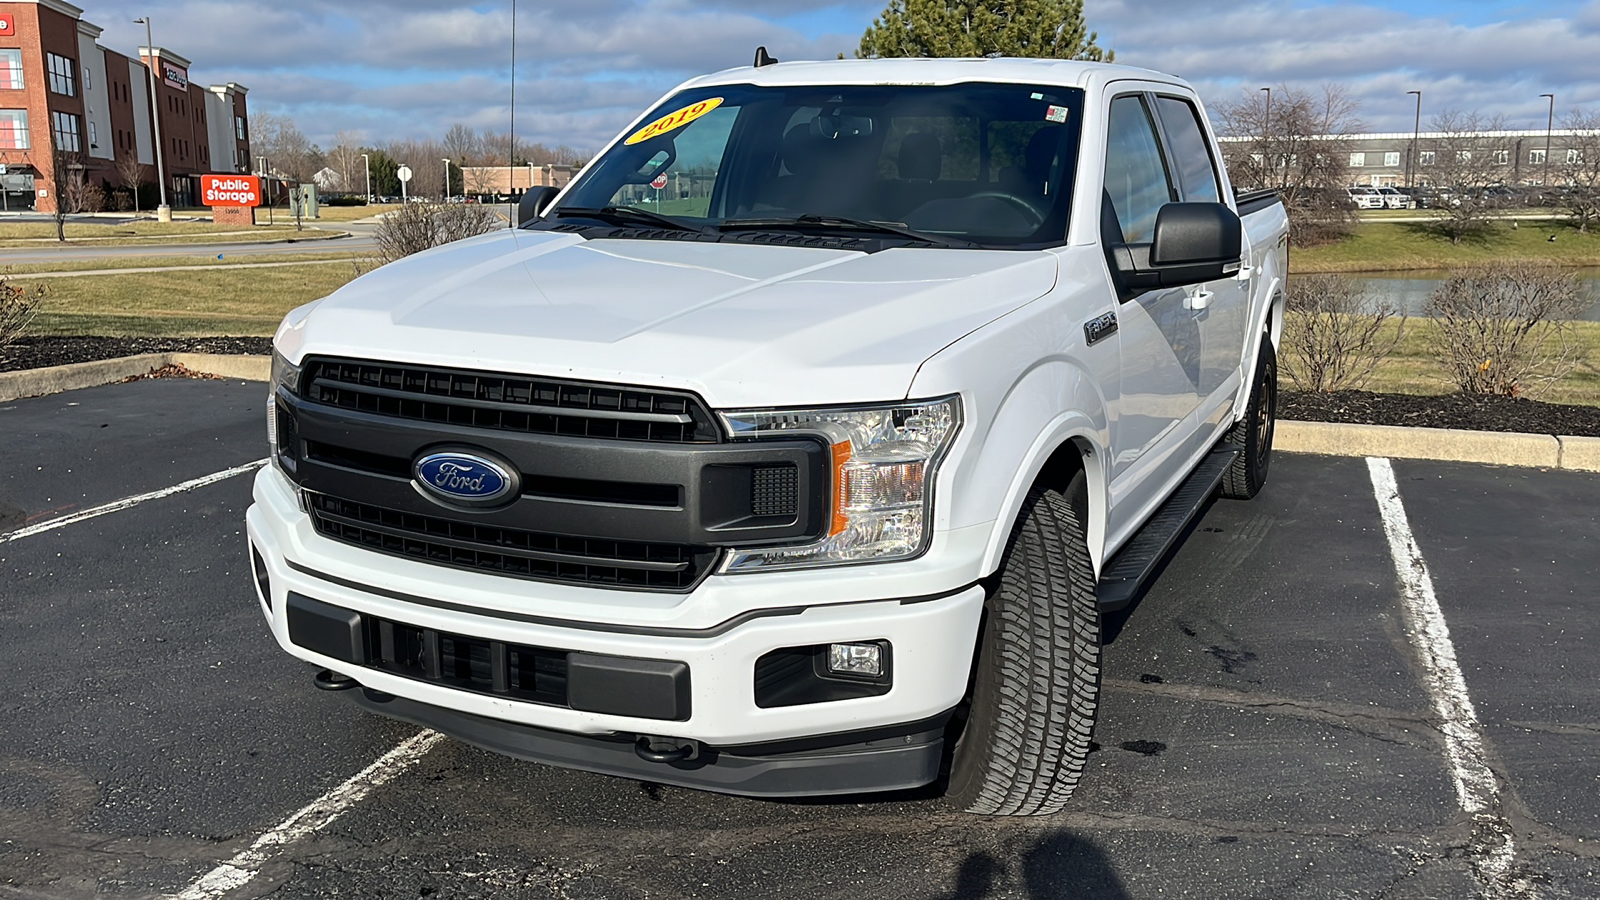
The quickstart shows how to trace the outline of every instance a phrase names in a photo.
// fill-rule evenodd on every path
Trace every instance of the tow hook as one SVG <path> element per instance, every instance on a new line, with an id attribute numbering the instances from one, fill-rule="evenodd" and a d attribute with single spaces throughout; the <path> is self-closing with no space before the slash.
<path id="1" fill-rule="evenodd" d="M 635 752 L 644 761 L 659 763 L 675 763 L 696 758 L 699 754 L 700 742 L 693 740 L 640 735 L 635 744 Z"/>
<path id="2" fill-rule="evenodd" d="M 327 669 L 323 669 L 314 676 L 314 684 L 318 689 L 328 691 L 342 691 L 361 686 L 355 679 Z"/>

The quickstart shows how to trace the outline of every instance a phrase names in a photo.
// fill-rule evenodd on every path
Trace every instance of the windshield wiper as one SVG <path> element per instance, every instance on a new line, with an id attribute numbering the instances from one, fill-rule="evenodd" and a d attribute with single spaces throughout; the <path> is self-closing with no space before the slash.
<path id="1" fill-rule="evenodd" d="M 780 217 L 732 219 L 722 221 L 717 227 L 722 231 L 749 230 L 851 231 L 866 231 L 897 236 L 920 242 L 946 247 L 975 248 L 979 246 L 975 242 L 939 236 L 917 231 L 898 224 L 856 219 L 840 216 L 803 215 L 790 218 Z"/>
<path id="2" fill-rule="evenodd" d="M 578 216 L 593 218 L 620 224 L 650 223 L 661 227 L 703 234 L 709 234 L 708 229 L 664 215 L 633 207 L 606 206 L 597 208 L 581 207 L 560 207 L 553 212 L 556 217 Z"/>

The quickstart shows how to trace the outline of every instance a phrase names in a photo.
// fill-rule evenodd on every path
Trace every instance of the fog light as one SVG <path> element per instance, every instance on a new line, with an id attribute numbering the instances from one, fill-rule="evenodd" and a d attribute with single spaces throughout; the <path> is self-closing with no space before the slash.
<path id="1" fill-rule="evenodd" d="M 881 643 L 835 643 L 829 645 L 827 666 L 830 672 L 837 674 L 854 675 L 868 677 L 881 677 L 883 673 L 883 659 Z"/>

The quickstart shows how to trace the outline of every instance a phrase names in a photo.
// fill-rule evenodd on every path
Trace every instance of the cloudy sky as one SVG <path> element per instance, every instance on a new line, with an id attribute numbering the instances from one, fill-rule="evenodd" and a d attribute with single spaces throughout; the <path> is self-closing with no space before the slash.
<path id="1" fill-rule="evenodd" d="M 1405 91 L 1424 90 L 1423 120 L 1445 109 L 1504 115 L 1513 127 L 1544 128 L 1547 106 L 1539 94 L 1555 92 L 1557 118 L 1576 106 L 1600 111 L 1600 0 L 1542 0 L 1538 3 L 1495 0 L 1085 0 L 1088 22 L 1120 62 L 1173 72 L 1192 80 L 1209 102 L 1235 98 L 1266 84 L 1312 88 L 1327 81 L 1349 85 L 1368 130 L 1410 130 L 1414 101 Z M 447 0 L 143 0 L 79 1 L 87 19 L 105 28 L 101 43 L 128 53 L 144 41 L 143 27 L 127 20 L 146 12 L 153 17 L 156 43 L 195 61 L 190 76 L 200 83 L 236 81 L 248 86 L 251 110 L 290 115 L 312 139 L 327 147 L 336 132 L 349 129 L 373 144 L 400 137 L 439 137 L 453 122 L 505 130 L 509 109 L 511 0 L 454 3 Z M 782 59 L 825 58 L 851 52 L 885 0 L 517 0 L 517 133 L 524 139 L 592 148 L 600 145 L 658 96 L 688 76 L 748 63 L 758 43 Z"/>

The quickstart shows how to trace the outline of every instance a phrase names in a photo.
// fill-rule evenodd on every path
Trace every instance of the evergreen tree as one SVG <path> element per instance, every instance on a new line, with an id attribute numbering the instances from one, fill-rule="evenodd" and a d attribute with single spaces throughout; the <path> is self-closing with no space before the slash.
<path id="1" fill-rule="evenodd" d="M 1086 31 L 1081 0 L 890 0 L 889 5 L 864 33 L 856 56 L 863 58 L 912 57 L 982 57 L 992 55 L 1032 58 L 1063 58 L 1110 62 L 1115 54 L 1096 45 L 1097 34 Z"/>

